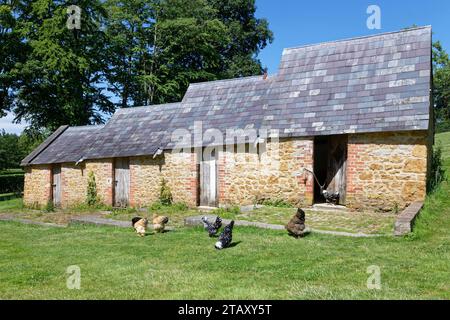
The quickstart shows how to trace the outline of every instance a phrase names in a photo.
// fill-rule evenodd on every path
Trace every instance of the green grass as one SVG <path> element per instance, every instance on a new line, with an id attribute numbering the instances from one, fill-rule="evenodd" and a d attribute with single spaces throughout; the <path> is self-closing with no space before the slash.
<path id="1" fill-rule="evenodd" d="M 153 234 L 139 239 L 131 229 L 85 226 L 75 226 L 67 228 L 51 228 L 0 221 L 0 299 L 236 299 L 450 299 L 450 196 L 450 184 L 445 180 L 426 200 L 424 208 L 416 223 L 413 234 L 403 237 L 355 238 L 313 234 L 299 240 L 288 237 L 285 232 L 236 226 L 233 237 L 236 246 L 220 251 L 215 250 L 213 246 L 215 239 L 210 239 L 201 228 L 183 228 L 161 234 Z M 74 264 L 81 268 L 81 290 L 66 289 L 66 268 Z M 380 266 L 381 273 L 381 290 L 369 290 L 366 286 L 368 276 L 366 268 L 372 265 Z M 444 144 L 445 165 L 450 169 L 450 134 L 442 134 L 436 138 Z"/>
<path id="2" fill-rule="evenodd" d="M 358 238 L 336 237 L 313 234 L 298 240 L 289 237 L 283 232 L 240 227 L 236 227 L 234 234 L 235 246 L 219 252 L 213 248 L 214 239 L 210 239 L 201 228 L 185 229 L 139 238 L 129 229 L 78 226 L 65 229 L 31 226 L 10 222 L 0 222 L 0 230 L 2 237 L 0 244 L 0 256 L 5 258 L 0 260 L 0 298 L 43 299 L 67 298 L 132 299 L 182 299 L 186 298 L 287 299 L 393 298 L 397 299 L 450 298 L 448 275 L 450 257 L 449 250 L 449 231 L 450 212 L 431 200 L 426 206 L 440 211 L 429 210 L 419 222 L 417 235 L 403 238 Z M 381 269 L 382 290 L 367 290 L 366 285 L 367 277 L 366 270 L 369 265 L 378 265 Z M 66 288 L 66 267 L 77 264 L 81 269 L 81 290 L 70 290 Z M 437 192 L 436 197 L 443 195 Z"/>
<path id="3" fill-rule="evenodd" d="M 15 211 L 23 209 L 23 205 L 22 198 L 14 198 L 16 199 L 11 199 L 3 201 L 0 201 L 0 212 L 8 212 L 11 210 Z"/>
<path id="4" fill-rule="evenodd" d="M 391 213 L 369 212 L 354 212 L 350 211 L 346 212 L 336 211 L 319 211 L 306 209 L 306 222 L 308 226 L 315 229 L 337 231 L 355 233 L 378 234 L 392 234 L 395 218 L 395 214 Z M 242 212 L 234 209 L 228 210 L 220 208 L 214 212 L 224 218 L 230 219 L 263 222 L 272 224 L 285 225 L 292 217 L 298 209 L 292 208 L 264 206 L 247 212 Z"/>
<path id="5" fill-rule="evenodd" d="M 444 132 L 446 133 L 441 133 L 436 135 L 436 144 L 441 146 L 442 150 L 442 154 L 443 162 L 444 166 L 447 168 L 447 172 L 449 171 L 450 167 L 450 132 Z"/>

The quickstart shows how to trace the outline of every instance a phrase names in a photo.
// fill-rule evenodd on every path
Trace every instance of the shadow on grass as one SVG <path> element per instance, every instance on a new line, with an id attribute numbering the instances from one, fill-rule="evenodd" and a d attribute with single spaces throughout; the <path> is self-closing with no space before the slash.
<path id="1" fill-rule="evenodd" d="M 230 248 L 235 247 L 236 246 L 242 242 L 243 241 L 236 241 L 238 242 L 233 242 L 227 247 Z"/>

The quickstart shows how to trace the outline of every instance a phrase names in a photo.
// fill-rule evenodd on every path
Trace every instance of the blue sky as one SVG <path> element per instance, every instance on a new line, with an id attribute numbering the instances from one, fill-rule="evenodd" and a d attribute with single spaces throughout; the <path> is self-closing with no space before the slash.
<path id="1" fill-rule="evenodd" d="M 283 48 L 374 34 L 399 30 L 414 24 L 419 26 L 432 25 L 433 29 L 433 40 L 440 40 L 447 52 L 450 52 L 450 0 L 374 0 L 370 1 L 360 0 L 278 0 L 256 0 L 257 8 L 257 17 L 263 17 L 268 19 L 270 28 L 274 33 L 274 42 L 266 47 L 259 56 L 264 66 L 268 66 L 269 74 L 276 73 Z M 369 16 L 366 12 L 368 5 L 378 5 L 381 10 L 381 30 L 368 30 L 366 23 Z"/>
<path id="2" fill-rule="evenodd" d="M 450 53 L 450 0 L 375 0 L 371 1 L 357 0 L 256 0 L 257 8 L 257 17 L 263 17 L 268 19 L 270 28 L 274 33 L 274 42 L 261 51 L 259 56 L 264 66 L 267 66 L 270 74 L 276 74 L 283 48 L 373 34 L 398 30 L 415 24 L 419 26 L 432 25 L 433 29 L 433 39 L 441 41 L 446 51 Z M 365 24 L 369 16 L 366 12 L 368 5 L 378 5 L 381 10 L 381 30 L 369 30 Z M 12 114 L 0 119 L 0 129 L 4 129 L 8 132 L 20 133 L 24 129 L 24 124 L 12 124 Z"/>

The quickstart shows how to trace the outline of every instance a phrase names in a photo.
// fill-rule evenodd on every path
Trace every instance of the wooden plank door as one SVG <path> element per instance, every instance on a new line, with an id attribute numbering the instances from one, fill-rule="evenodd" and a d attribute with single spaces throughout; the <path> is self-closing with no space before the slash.
<path id="1" fill-rule="evenodd" d="M 114 206 L 125 207 L 129 204 L 129 189 L 130 185 L 129 162 L 129 158 L 116 158 L 114 165 L 115 170 L 114 171 Z"/>
<path id="2" fill-rule="evenodd" d="M 346 195 L 346 184 L 347 150 L 348 139 L 347 135 L 331 136 L 329 142 L 328 148 L 329 147 L 328 165 L 327 172 L 328 174 L 327 181 L 331 181 L 330 182 L 327 187 L 328 192 L 339 192 L 339 204 L 345 205 Z"/>
<path id="3" fill-rule="evenodd" d="M 61 205 L 61 165 L 59 164 L 54 164 L 52 167 L 52 196 L 53 204 L 55 207 Z"/>
<path id="4" fill-rule="evenodd" d="M 200 184 L 199 182 L 200 190 L 200 205 L 213 207 L 217 206 L 217 171 L 216 150 L 210 150 L 206 148 L 203 151 L 202 160 L 200 163 Z"/>

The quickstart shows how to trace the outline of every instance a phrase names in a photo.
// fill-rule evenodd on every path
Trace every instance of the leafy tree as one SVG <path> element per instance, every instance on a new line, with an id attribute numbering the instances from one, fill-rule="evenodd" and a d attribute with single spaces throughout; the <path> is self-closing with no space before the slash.
<path id="1" fill-rule="evenodd" d="M 103 122 L 103 115 L 114 111 L 116 106 L 122 107 L 180 101 L 189 83 L 258 74 L 262 72 L 261 62 L 255 57 L 273 38 L 266 19 L 255 19 L 255 0 L 232 0 L 228 1 L 208 0 L 41 0 L 0 0 L 0 69 L 0 117 L 5 115 L 5 111 L 14 111 L 16 121 L 24 120 L 30 123 L 30 131 L 38 131 L 44 128 L 52 131 L 62 124 L 79 125 L 99 123 Z M 66 25 L 68 16 L 67 7 L 74 4 L 81 8 L 81 29 L 69 30 Z M 110 93 L 119 98 L 118 103 L 114 103 Z"/>
<path id="2" fill-rule="evenodd" d="M 435 108 L 435 115 L 437 127 L 437 131 L 450 130 L 450 60 L 448 55 L 442 47 L 441 43 L 438 41 L 433 43 L 433 82 L 434 92 L 433 92 Z"/>
<path id="3" fill-rule="evenodd" d="M 18 147 L 18 143 L 19 137 L 14 134 L 6 133 L 3 129 L 0 135 L 0 170 L 11 168 L 18 168 L 21 158 L 23 154 Z"/>
<path id="4" fill-rule="evenodd" d="M 7 133 L 3 130 L 0 133 L 0 170 L 14 168 L 18 168 L 22 159 L 24 158 L 42 142 L 46 136 L 44 134 L 34 135 L 30 133 L 24 132 L 19 136 L 15 134 Z"/>
<path id="5" fill-rule="evenodd" d="M 269 43 L 273 42 L 273 34 L 269 27 L 269 22 L 265 19 L 256 18 L 255 13 L 256 9 L 255 0 L 230 0 L 226 1 L 220 0 L 207 0 L 217 11 L 216 17 L 225 24 L 230 40 L 227 45 L 222 51 L 221 54 L 224 58 L 220 75 L 220 78 L 229 78 L 261 74 L 263 70 L 260 60 L 257 58 L 257 54 Z"/>
<path id="6" fill-rule="evenodd" d="M 177 0 L 133 0 L 126 2 L 115 0 L 107 1 L 109 15 L 107 32 L 110 42 L 112 71 L 108 77 L 112 86 L 112 91 L 121 95 L 120 106 L 162 103 L 180 101 L 189 83 L 258 74 L 262 72 L 261 63 L 256 58 L 257 53 L 271 41 L 273 37 L 266 20 L 254 18 L 255 6 L 253 0 L 226 1 L 196 0 L 189 1 Z"/>
<path id="7" fill-rule="evenodd" d="M 0 84 L 0 117 L 6 116 L 6 111 L 10 110 L 13 103 L 14 96 L 12 92 L 14 89 L 15 79 L 11 71 L 13 70 L 15 63 L 24 62 L 27 52 L 27 46 L 21 41 L 21 37 L 16 27 L 17 23 L 16 22 L 17 17 L 21 12 L 21 10 L 14 10 L 10 0 L 0 0 Z"/>
<path id="8" fill-rule="evenodd" d="M 108 53 L 107 61 L 110 66 L 106 71 L 106 78 L 108 82 L 108 89 L 113 93 L 120 98 L 117 106 L 124 107 L 133 106 L 144 104 L 144 96 L 143 92 L 145 89 L 141 82 L 139 77 L 144 74 L 147 65 L 150 58 L 151 51 L 152 26 L 154 19 L 154 12 L 155 2 L 150 0 L 130 0 L 126 1 L 116 0 L 106 0 L 105 5 L 108 15 L 106 22 L 107 45 L 106 49 Z"/>
<path id="9" fill-rule="evenodd" d="M 49 0 L 25 0 L 19 5 L 11 5 L 13 13 L 17 17 L 13 31 L 21 36 L 21 41 L 26 45 L 27 53 L 25 61 L 16 64 L 10 74 L 16 80 L 12 108 L 16 116 L 17 121 L 26 120 L 35 128 L 45 127 L 53 130 L 62 124 L 79 125 L 102 122 L 102 112 L 111 112 L 115 109 L 99 85 L 103 80 L 103 70 L 107 69 L 102 55 L 105 42 L 104 33 L 100 24 L 106 15 L 101 0 L 82 0 L 74 2 L 81 8 L 81 29 L 69 29 L 66 24 L 68 17 L 67 10 L 72 1 Z"/>
<path id="10" fill-rule="evenodd" d="M 157 9 L 153 29 L 153 50 L 149 68 L 145 75 L 141 77 L 143 83 L 148 84 L 147 103 L 163 103 L 180 101 L 189 83 L 217 79 L 219 71 L 223 62 L 220 52 L 224 49 L 231 39 L 228 37 L 226 28 L 222 22 L 215 17 L 216 11 L 207 4 L 206 0 L 193 0 L 188 2 L 181 0 L 165 0 L 160 3 Z"/>

